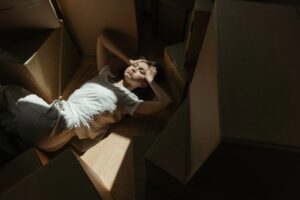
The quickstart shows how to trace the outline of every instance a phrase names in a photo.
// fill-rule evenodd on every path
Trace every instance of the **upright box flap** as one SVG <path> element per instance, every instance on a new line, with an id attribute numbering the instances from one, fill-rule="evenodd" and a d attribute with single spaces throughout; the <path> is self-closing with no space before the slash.
<path id="1" fill-rule="evenodd" d="M 192 78 L 189 90 L 189 97 L 182 103 L 177 111 L 168 123 L 158 138 L 147 153 L 147 159 L 171 175 L 182 183 L 187 183 L 199 169 L 219 144 L 221 138 L 219 121 L 218 80 L 217 41 L 217 29 L 216 31 L 217 18 L 216 9 L 212 14 L 202 48 L 195 71 L 193 78 Z"/>
<path id="2" fill-rule="evenodd" d="M 7 199 L 5 200 L 14 199 L 29 199 L 34 200 L 41 199 L 50 200 L 54 199 L 59 200 L 71 199 L 76 200 L 88 199 L 93 200 L 99 200 L 103 199 L 98 192 L 86 173 L 80 162 L 77 158 L 71 151 L 67 150 L 52 160 L 48 164 L 41 168 L 35 171 L 29 176 L 28 176 L 5 192 L 1 194 L 1 199 Z"/>
<path id="3" fill-rule="evenodd" d="M 88 1 L 76 0 L 59 0 L 57 1 L 65 23 L 68 29 L 79 46 L 82 54 L 90 56 L 96 56 L 96 41 L 102 30 L 105 28 L 121 34 L 120 37 L 120 43 L 119 45 L 126 54 L 131 56 L 137 54 L 138 43 L 136 11 L 135 2 L 134 0 L 125 0 L 119 1 L 113 0 L 92 0 Z"/>
<path id="4" fill-rule="evenodd" d="M 0 0 L 0 43 L 7 43 L 11 41 L 16 40 L 16 38 L 22 38 L 38 33 L 42 32 L 49 29 L 54 29 L 60 27 L 60 23 L 52 6 L 50 0 Z"/>
<path id="5" fill-rule="evenodd" d="M 79 66 L 80 62 L 80 57 L 77 50 L 72 42 L 66 29 L 62 25 L 62 27 L 37 35 L 33 37 L 29 37 L 19 42 L 13 42 L 8 45 L 2 46 L 2 52 L 0 52 L 0 80 L 2 84 L 12 83 L 21 85 L 30 91 L 36 94 L 49 103 L 60 96 L 72 78 Z"/>

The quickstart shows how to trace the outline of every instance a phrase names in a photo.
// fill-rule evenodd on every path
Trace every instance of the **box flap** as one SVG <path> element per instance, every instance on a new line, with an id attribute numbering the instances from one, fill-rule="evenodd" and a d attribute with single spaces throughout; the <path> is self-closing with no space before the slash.
<path id="1" fill-rule="evenodd" d="M 28 176 L 5 192 L 1 194 L 1 199 L 29 199 L 33 200 L 38 199 L 43 199 L 48 200 L 52 199 L 61 200 L 69 199 L 78 200 L 87 199 L 96 200 L 103 199 L 99 194 L 95 187 L 82 167 L 81 164 L 73 153 L 69 149 L 52 160 L 48 164 L 41 168 L 37 170 L 29 176 Z M 31 190 L 34 188 L 34 191 Z"/>
<path id="2" fill-rule="evenodd" d="M 101 32 L 104 28 L 109 29 L 117 33 L 123 33 L 120 36 L 120 47 L 128 56 L 136 55 L 138 46 L 137 25 L 135 2 L 134 0 L 124 0 L 120 1 L 102 0 L 103 1 L 95 0 L 86 1 L 78 0 L 59 0 L 57 1 L 65 23 L 72 36 L 76 41 L 80 48 L 82 54 L 90 56 L 96 56 L 96 41 Z"/>
<path id="3" fill-rule="evenodd" d="M 58 19 L 50 1 L 48 0 L 0 0 L 0 43 L 8 43 L 15 40 L 20 38 L 24 38 L 37 33 L 43 32 L 49 29 L 54 29 L 60 27 L 60 23 Z"/>

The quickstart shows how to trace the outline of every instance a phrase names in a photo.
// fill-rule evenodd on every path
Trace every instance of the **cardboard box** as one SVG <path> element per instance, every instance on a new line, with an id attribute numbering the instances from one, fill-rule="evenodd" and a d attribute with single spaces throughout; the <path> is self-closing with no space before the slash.
<path id="1" fill-rule="evenodd" d="M 97 200 L 101 199 L 112 200 L 108 193 L 103 194 L 102 192 L 107 192 L 96 179 L 90 179 L 91 173 L 81 163 L 80 159 L 73 154 L 70 150 L 66 150 L 52 160 L 46 165 L 40 168 L 30 175 L 25 178 L 17 184 L 16 184 L 8 190 L 1 194 L 1 198 L 6 200 L 13 199 L 29 199 L 33 200 L 38 199 L 53 200 L 51 199 L 62 200 L 68 199 L 79 200 L 84 199 Z"/>
<path id="2" fill-rule="evenodd" d="M 1 166 L 0 173 L 0 193 L 4 192 L 18 183 L 23 179 L 30 175 L 43 166 L 49 161 L 48 157 L 44 154 L 38 150 L 34 148 L 31 148 L 19 156 L 2 167 Z"/>
<path id="3" fill-rule="evenodd" d="M 75 0 L 58 0 L 57 2 L 59 6 L 65 22 L 70 30 L 71 35 L 79 45 L 80 51 L 83 55 L 90 56 L 96 56 L 96 41 L 101 32 L 104 28 L 109 29 L 117 33 L 123 33 L 119 36 L 121 42 L 119 46 L 123 48 L 127 55 L 131 56 L 137 54 L 138 44 L 138 36 L 135 2 L 134 0 L 113 1 L 109 0 L 104 0 L 100 1 L 96 0 L 87 1 Z"/>
<path id="4" fill-rule="evenodd" d="M 147 159 L 156 166 L 183 183 L 187 183 L 193 175 L 203 164 L 220 142 L 221 137 L 233 139 L 237 141 L 268 145 L 273 148 L 290 148 L 299 150 L 300 144 L 299 136 L 300 124 L 300 96 L 298 85 L 300 85 L 299 72 L 300 29 L 297 8 L 280 5 L 238 1 L 216 1 L 210 20 L 208 28 L 189 89 L 189 98 L 181 105 L 160 136 L 147 154 Z"/>
<path id="5" fill-rule="evenodd" d="M 51 29 L 55 29 L 60 27 L 60 23 L 52 6 L 50 0 L 42 0 L 38 1 L 32 0 L 2 0 L 0 3 L 0 44 L 8 44 L 13 41 L 20 40 L 46 31 Z"/>
<path id="6" fill-rule="evenodd" d="M 0 130 L 0 166 L 1 166 L 11 160 L 19 154 L 20 150 L 16 144 L 12 139 L 6 132 L 4 128 L 1 127 Z"/>
<path id="7" fill-rule="evenodd" d="M 217 53 L 215 50 L 217 40 L 215 28 L 217 20 L 216 12 L 214 12 L 211 18 L 207 33 L 203 44 L 203 48 L 198 61 L 196 69 L 190 84 L 189 93 L 189 97 L 185 99 L 168 123 L 158 138 L 147 153 L 146 159 L 182 183 L 186 184 L 203 164 L 219 144 L 221 138 L 219 116 L 218 87 L 217 71 L 218 73 Z"/>
<path id="8" fill-rule="evenodd" d="M 188 34 L 186 43 L 185 52 L 185 65 L 187 65 L 194 68 L 198 59 L 198 58 L 202 44 L 206 31 L 213 4 L 211 0 L 196 0 L 191 19 L 191 24 L 188 30 Z"/>
<path id="9" fill-rule="evenodd" d="M 185 58 L 184 53 L 186 45 L 186 43 L 176 43 L 178 44 L 171 45 L 164 48 L 164 68 L 168 85 L 171 93 L 172 98 L 177 105 L 179 105 L 186 96 L 188 90 L 188 86 L 192 79 L 194 71 L 194 67 L 185 64 Z"/>
<path id="10" fill-rule="evenodd" d="M 184 49 L 185 43 L 181 43 L 173 45 L 164 48 L 164 69 L 166 76 L 167 81 L 171 94 L 173 100 L 178 106 L 182 101 L 187 81 L 188 81 L 186 76 L 187 72 L 185 71 L 184 62 Z"/>
<path id="11" fill-rule="evenodd" d="M 186 30 L 188 18 L 190 11 L 192 10 L 194 1 L 192 0 L 185 1 L 181 0 L 169 1 L 171 0 L 158 0 L 156 9 L 155 24 L 156 22 L 156 31 L 159 37 L 170 44 L 178 43 L 179 42 L 183 42 Z"/>
<path id="12" fill-rule="evenodd" d="M 300 72 L 300 61 L 299 57 L 300 47 L 300 21 L 298 8 L 276 4 L 272 4 L 242 1 L 218 1 L 217 6 L 217 10 L 218 20 L 216 30 L 219 39 L 214 51 L 217 51 L 220 111 L 220 118 L 223 136 L 233 139 L 265 144 L 280 148 L 283 147 L 300 148 L 299 134 L 300 126 L 300 95 L 299 90 L 300 80 L 298 76 Z"/>
<path id="13" fill-rule="evenodd" d="M 63 27 L 25 39 L 21 41 L 16 41 L 2 47 L 2 51 L 0 56 L 1 72 L 0 78 L 2 83 L 17 83 L 23 86 L 32 92 L 37 94 L 49 103 L 63 93 L 61 92 L 66 86 L 79 66 L 80 58 L 78 53 L 65 28 Z"/>

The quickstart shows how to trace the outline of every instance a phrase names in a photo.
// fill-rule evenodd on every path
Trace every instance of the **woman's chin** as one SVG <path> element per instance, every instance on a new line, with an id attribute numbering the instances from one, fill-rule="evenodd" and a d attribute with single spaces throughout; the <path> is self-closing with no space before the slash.
<path id="1" fill-rule="evenodd" d="M 131 75 L 129 73 L 125 73 L 124 76 L 124 78 L 129 79 L 131 79 Z"/>

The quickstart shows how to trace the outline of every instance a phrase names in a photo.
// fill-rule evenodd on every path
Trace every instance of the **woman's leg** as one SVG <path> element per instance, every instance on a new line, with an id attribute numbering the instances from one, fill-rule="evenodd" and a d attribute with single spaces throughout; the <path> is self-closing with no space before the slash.
<path id="1" fill-rule="evenodd" d="M 49 108 L 50 110 L 50 105 L 41 98 L 25 89 L 19 86 L 15 85 L 7 85 L 0 88 L 1 107 L 4 109 L 1 113 L 0 118 L 1 124 L 5 127 L 7 131 L 16 132 L 23 141 L 30 145 L 33 145 L 39 140 L 46 137 L 50 133 L 53 123 L 56 119 L 56 115 L 52 116 L 48 114 Z"/>
<path id="2" fill-rule="evenodd" d="M 19 86 L 10 84 L 8 85 L 0 85 L 0 110 L 4 110 L 11 111 L 12 108 L 20 98 L 22 98 L 32 93 L 23 88 Z"/>
<path id="3" fill-rule="evenodd" d="M 5 127 L 6 130 L 12 132 L 16 132 L 17 130 L 15 119 L 16 114 L 18 109 L 16 108 L 16 104 L 18 100 L 30 94 L 30 92 L 16 85 L 0 85 L 0 122 L 1 126 Z"/>

